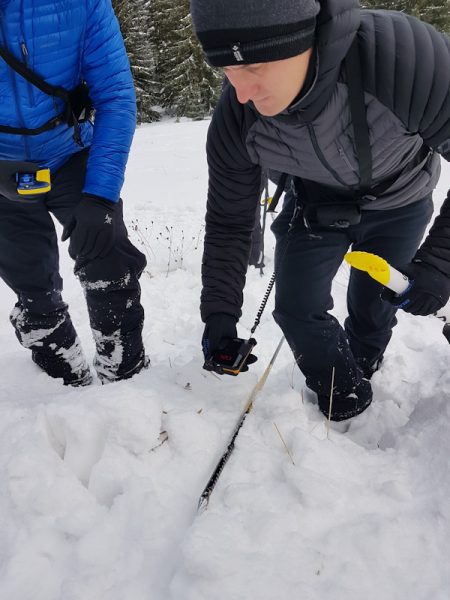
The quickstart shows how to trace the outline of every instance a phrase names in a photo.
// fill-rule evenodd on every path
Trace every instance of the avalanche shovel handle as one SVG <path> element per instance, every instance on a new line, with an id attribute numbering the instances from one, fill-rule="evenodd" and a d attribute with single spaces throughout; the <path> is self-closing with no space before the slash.
<path id="1" fill-rule="evenodd" d="M 407 276 L 393 267 L 384 259 L 374 254 L 360 251 L 348 252 L 344 257 L 347 262 L 353 267 L 366 272 L 374 279 L 397 294 L 403 294 L 410 284 L 410 281 Z M 450 314 L 450 302 L 433 316 L 447 320 Z M 446 323 L 443 329 L 443 333 L 450 344 L 450 323 Z"/>
<path id="2" fill-rule="evenodd" d="M 374 279 L 397 294 L 402 294 L 408 287 L 410 282 L 407 276 L 393 267 L 384 259 L 377 255 L 371 253 L 359 251 L 348 252 L 343 258 L 353 267 L 366 272 Z"/>

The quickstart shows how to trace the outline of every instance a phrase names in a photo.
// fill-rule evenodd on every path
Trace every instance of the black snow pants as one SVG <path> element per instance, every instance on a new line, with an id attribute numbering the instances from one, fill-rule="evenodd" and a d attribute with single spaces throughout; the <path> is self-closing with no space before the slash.
<path id="1" fill-rule="evenodd" d="M 351 269 L 347 292 L 348 316 L 342 329 L 336 318 L 328 312 L 334 307 L 331 292 L 333 280 L 349 248 L 355 251 L 366 251 L 380 255 L 396 268 L 411 261 L 420 243 L 433 211 L 431 197 L 397 209 L 380 211 L 370 210 L 363 211 L 360 223 L 344 229 L 314 226 L 310 229 L 305 226 L 301 214 L 294 221 L 289 234 L 288 229 L 295 209 L 295 192 L 286 193 L 283 210 L 271 226 L 277 241 L 275 255 L 276 291 L 274 318 L 281 328 L 306 379 L 307 386 L 319 394 L 329 394 L 333 366 L 335 370 L 334 381 L 336 391 L 346 393 L 358 384 L 367 369 L 381 358 L 390 339 L 396 322 L 395 309 L 379 297 L 383 287 L 363 272 Z"/>
<path id="2" fill-rule="evenodd" d="M 62 298 L 63 283 L 59 271 L 59 260 L 57 234 L 50 213 L 63 225 L 68 221 L 74 208 L 81 198 L 89 150 L 83 150 L 70 158 L 52 177 L 52 190 L 34 203 L 28 204 L 11 201 L 0 195 L 0 276 L 19 298 L 10 316 L 17 336 L 23 346 L 32 350 L 32 359 L 52 377 L 62 377 L 65 383 L 77 384 L 89 371 L 65 303 Z M 140 370 L 145 359 L 142 340 L 143 310 L 140 301 L 140 288 L 138 280 L 146 264 L 145 256 L 131 244 L 122 217 L 116 245 L 106 257 L 88 261 L 75 257 L 75 273 L 83 286 L 96 347 L 95 366 L 102 381 L 112 381 L 125 378 Z M 122 211 L 121 201 L 117 211 Z"/>

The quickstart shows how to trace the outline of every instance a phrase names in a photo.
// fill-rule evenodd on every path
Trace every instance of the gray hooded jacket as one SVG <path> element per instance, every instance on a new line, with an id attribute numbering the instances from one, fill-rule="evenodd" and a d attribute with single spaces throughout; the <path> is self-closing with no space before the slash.
<path id="1" fill-rule="evenodd" d="M 321 0 L 316 36 L 315 77 L 308 91 L 282 113 L 274 117 L 262 117 L 250 103 L 241 106 L 231 85 L 225 88 L 210 125 L 207 145 L 209 180 L 205 244 L 202 273 L 203 282 L 201 310 L 204 321 L 212 313 L 223 312 L 239 318 L 252 227 L 260 188 L 261 168 L 306 178 L 339 190 L 357 190 L 359 185 L 359 168 L 348 101 L 348 89 L 343 61 L 356 35 L 359 39 L 367 119 L 372 153 L 374 186 L 390 179 L 395 182 L 378 197 L 362 208 L 369 210 L 389 210 L 418 201 L 432 192 L 439 177 L 440 163 L 438 153 L 450 161 L 450 39 L 422 21 L 398 12 L 361 10 L 357 0 Z M 414 167 L 404 170 L 424 144 L 435 151 Z"/>

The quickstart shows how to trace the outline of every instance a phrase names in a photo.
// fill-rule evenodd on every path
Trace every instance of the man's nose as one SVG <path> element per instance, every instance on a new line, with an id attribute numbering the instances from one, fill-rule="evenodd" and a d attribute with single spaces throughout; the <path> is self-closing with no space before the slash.
<path id="1" fill-rule="evenodd" d="M 258 88 L 258 84 L 254 81 L 244 76 L 240 75 L 229 80 L 232 84 L 236 91 L 237 98 L 240 103 L 245 104 L 250 100 L 255 99 Z"/>

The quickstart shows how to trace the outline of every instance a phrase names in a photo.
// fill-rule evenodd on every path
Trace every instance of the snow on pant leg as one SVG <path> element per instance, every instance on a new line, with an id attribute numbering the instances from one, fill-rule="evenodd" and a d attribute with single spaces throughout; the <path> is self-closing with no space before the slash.
<path id="1" fill-rule="evenodd" d="M 62 300 L 60 295 L 46 294 L 40 297 L 33 296 L 21 299 L 15 306 L 10 316 L 17 337 L 23 346 L 32 350 L 32 360 L 50 376 L 56 378 L 62 378 L 66 385 L 86 385 L 92 382 L 88 364 L 82 349 L 81 344 L 68 314 L 67 306 Z"/>
<path id="2" fill-rule="evenodd" d="M 140 301 L 140 291 L 139 278 L 146 264 L 145 256 L 133 246 L 129 239 L 125 225 L 121 219 L 120 229 L 115 247 L 111 251 L 106 257 L 88 261 L 77 259 L 75 266 L 75 273 L 79 278 L 84 289 L 93 333 L 96 345 L 96 355 L 94 364 L 100 378 L 104 381 L 111 381 L 125 379 L 140 371 L 145 364 L 145 356 L 142 338 L 144 311 Z M 115 211 L 121 215 L 122 201 Z"/>
<path id="3" fill-rule="evenodd" d="M 94 364 L 101 380 L 112 380 L 127 378 L 142 368 L 145 359 L 142 338 L 142 331 L 144 311 L 140 303 L 140 288 L 138 279 L 146 264 L 145 256 L 134 247 L 129 240 L 122 216 L 122 200 L 115 211 L 120 222 L 117 243 L 107 257 L 90 261 L 72 256 L 75 261 L 74 271 L 79 278 L 85 293 L 91 326 L 96 344 L 96 353 Z M 49 209 L 63 225 L 67 222 L 81 197 L 89 153 L 89 148 L 72 156 L 55 174 L 48 202 Z"/>
<path id="4" fill-rule="evenodd" d="M 18 301 L 13 310 L 10 319 L 20 343 L 32 351 L 33 360 L 52 377 L 62 377 L 68 383 L 78 379 L 86 374 L 87 364 L 64 302 L 61 296 L 62 280 L 59 274 L 57 239 L 53 222 L 45 206 L 45 201 L 34 204 L 24 204 L 10 201 L 0 196 L 0 276 L 17 295 Z"/>
<path id="5" fill-rule="evenodd" d="M 355 237 L 352 249 L 378 254 L 395 267 L 400 267 L 410 262 L 419 246 L 433 211 L 431 196 L 420 201 L 400 208 L 387 211 L 364 211 L 360 224 L 355 230 Z M 349 317 L 345 320 L 345 328 L 352 351 L 358 363 L 367 368 L 381 358 L 392 335 L 392 328 L 396 325 L 395 309 L 380 297 L 382 286 L 362 272 L 352 268 L 350 275 L 347 299 Z"/>
<path id="6" fill-rule="evenodd" d="M 276 291 L 274 317 L 281 328 L 294 354 L 296 361 L 306 378 L 306 385 L 319 394 L 329 394 L 333 368 L 335 369 L 334 381 L 336 391 L 344 393 L 350 391 L 361 380 L 362 374 L 353 357 L 344 331 L 335 318 L 327 312 L 334 306 L 331 291 L 332 281 L 350 244 L 346 232 L 322 228 L 312 233 L 303 225 L 302 218 L 298 219 L 290 234 L 287 233 L 289 222 L 293 212 L 293 195 L 289 192 L 286 196 L 283 210 L 272 226 L 277 241 L 275 255 Z"/>

